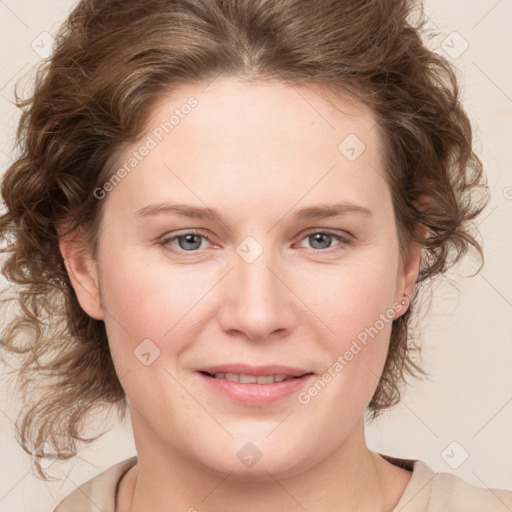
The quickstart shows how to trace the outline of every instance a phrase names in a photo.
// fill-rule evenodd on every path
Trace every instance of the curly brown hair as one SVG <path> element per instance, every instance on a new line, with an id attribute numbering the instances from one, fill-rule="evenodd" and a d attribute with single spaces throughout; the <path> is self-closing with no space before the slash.
<path id="1" fill-rule="evenodd" d="M 16 99 L 22 113 L 17 133 L 20 154 L 4 174 L 1 191 L 6 209 L 0 219 L 4 276 L 12 283 L 13 295 L 2 302 L 14 301 L 19 311 L 4 325 L 1 346 L 21 360 L 16 370 L 24 404 L 18 419 L 18 441 L 32 455 L 40 476 L 46 477 L 39 463 L 42 444 L 50 445 L 62 460 L 77 454 L 78 442 L 94 440 L 82 436 L 84 421 L 92 409 L 116 406 L 122 417 L 128 405 L 110 355 L 104 323 L 88 316 L 79 305 L 59 249 L 59 234 L 80 229 L 95 256 L 103 204 L 92 192 L 111 177 L 117 152 L 141 134 L 152 106 L 163 94 L 175 88 L 224 75 L 242 76 L 251 79 L 277 78 L 290 84 L 314 84 L 359 100 L 373 109 L 384 140 L 386 177 L 391 189 L 401 252 L 405 256 L 412 242 L 424 244 L 417 285 L 443 273 L 473 246 L 484 261 L 481 248 L 472 231 L 472 222 L 488 202 L 481 162 L 473 152 L 470 122 L 460 103 L 456 76 L 449 62 L 422 42 L 423 26 L 421 7 L 407 0 L 103 0 L 81 0 L 60 29 L 52 57 L 38 68 L 33 95 L 25 100 Z M 408 311 L 393 322 L 389 350 L 382 375 L 368 408 L 371 418 L 398 402 L 406 376 L 426 374 L 411 356 L 420 348 L 407 333 L 415 303 L 414 296 Z M 416 228 L 422 224 L 428 232 L 426 240 Z"/>

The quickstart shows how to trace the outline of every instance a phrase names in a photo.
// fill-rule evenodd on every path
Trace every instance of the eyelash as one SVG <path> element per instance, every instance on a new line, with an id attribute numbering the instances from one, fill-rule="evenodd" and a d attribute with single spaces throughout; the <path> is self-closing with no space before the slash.
<path id="1" fill-rule="evenodd" d="M 336 253 L 344 248 L 344 246 L 349 246 L 354 242 L 349 237 L 345 237 L 328 230 L 319 230 L 317 229 L 306 233 L 298 240 L 301 241 L 313 235 L 318 234 L 327 235 L 339 240 L 341 243 L 339 247 L 323 249 L 317 249 L 311 248 L 311 250 L 317 252 L 317 253 L 330 254 Z M 193 230 L 189 230 L 180 234 L 165 238 L 159 244 L 163 246 L 167 246 L 171 244 L 171 242 L 188 235 L 196 235 L 211 242 L 209 238 L 202 232 Z M 197 254 L 201 249 L 196 249 L 191 251 L 187 251 L 171 246 L 173 247 L 172 251 L 180 255 L 183 254 Z"/>

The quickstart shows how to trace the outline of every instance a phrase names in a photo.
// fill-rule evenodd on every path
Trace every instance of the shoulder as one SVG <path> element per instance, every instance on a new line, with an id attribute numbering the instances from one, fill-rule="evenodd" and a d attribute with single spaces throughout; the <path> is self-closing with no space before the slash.
<path id="1" fill-rule="evenodd" d="M 435 472 L 428 466 L 420 460 L 408 461 L 413 471 L 411 479 L 402 496 L 392 512 L 510 512 L 512 508 L 512 491 L 490 488 L 483 488 L 472 485 L 461 478 L 449 473 Z"/>
<path id="2" fill-rule="evenodd" d="M 435 476 L 432 485 L 432 489 L 430 501 L 432 505 L 432 510 L 438 510 L 434 507 L 442 505 L 446 510 L 470 512 L 474 511 L 499 512 L 503 512 L 512 510 L 512 491 L 489 488 L 483 488 L 474 486 L 462 479 L 452 474 L 446 473 L 434 473 Z"/>
<path id="3" fill-rule="evenodd" d="M 100 510 L 103 512 L 114 512 L 116 491 L 118 483 L 123 475 L 137 462 L 137 457 L 133 456 L 112 466 L 98 475 L 82 484 L 62 500 L 53 512 L 89 512 L 92 510 Z"/>

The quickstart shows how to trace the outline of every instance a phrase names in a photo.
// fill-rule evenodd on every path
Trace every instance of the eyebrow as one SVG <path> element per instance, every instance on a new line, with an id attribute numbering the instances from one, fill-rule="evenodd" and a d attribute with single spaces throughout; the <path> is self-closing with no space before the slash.
<path id="1" fill-rule="evenodd" d="M 204 220 L 226 224 L 220 214 L 215 210 L 208 207 L 200 207 L 179 203 L 173 203 L 165 200 L 164 202 L 154 203 L 144 207 L 136 211 L 136 216 L 141 217 L 155 216 L 166 214 L 173 214 L 195 219 Z M 365 216 L 371 216 L 372 212 L 368 208 L 351 203 L 337 203 L 333 204 L 321 205 L 307 207 L 297 210 L 294 214 L 295 220 L 317 220 L 330 218 L 345 215 L 352 213 L 361 214 Z"/>

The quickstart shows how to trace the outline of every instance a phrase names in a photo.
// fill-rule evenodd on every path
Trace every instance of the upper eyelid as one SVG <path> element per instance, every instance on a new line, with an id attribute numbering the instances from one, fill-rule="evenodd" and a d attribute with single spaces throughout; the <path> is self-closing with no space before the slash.
<path id="1" fill-rule="evenodd" d="M 325 234 L 333 235 L 342 239 L 351 238 L 353 238 L 353 235 L 346 231 L 339 233 L 334 230 L 326 228 L 327 229 L 312 228 L 301 234 L 302 239 L 303 238 L 312 234 L 320 233 Z"/>

